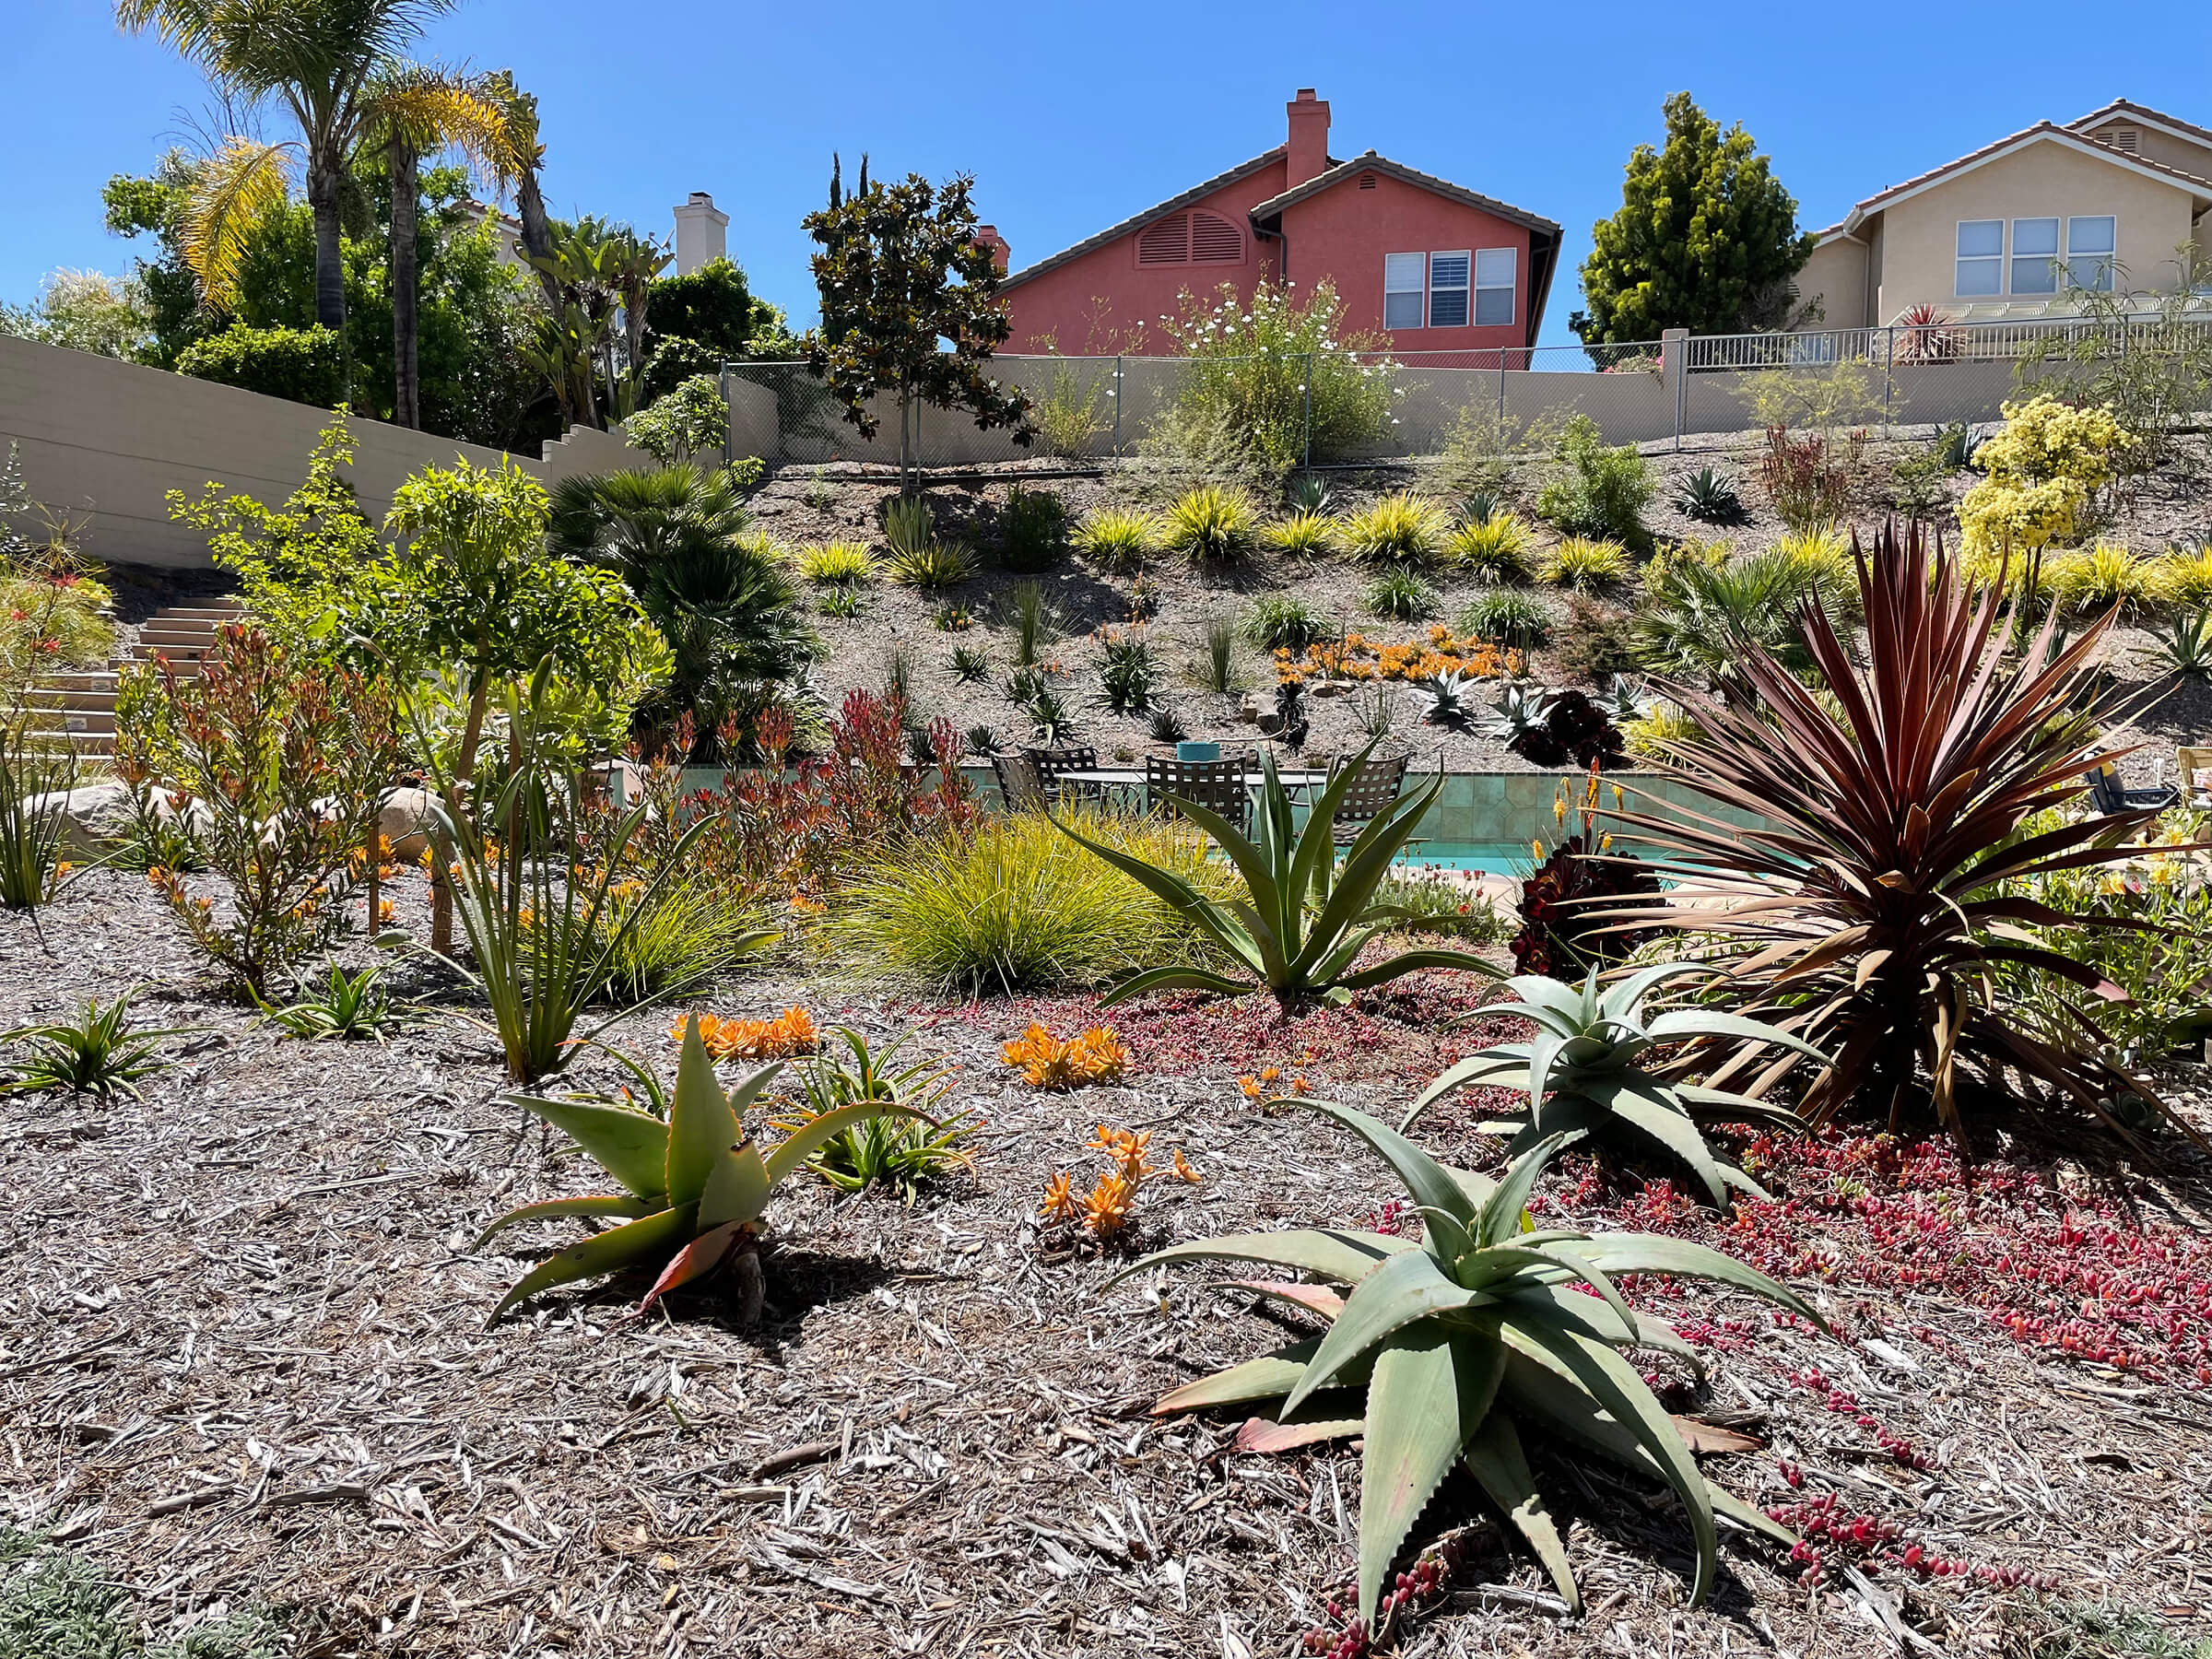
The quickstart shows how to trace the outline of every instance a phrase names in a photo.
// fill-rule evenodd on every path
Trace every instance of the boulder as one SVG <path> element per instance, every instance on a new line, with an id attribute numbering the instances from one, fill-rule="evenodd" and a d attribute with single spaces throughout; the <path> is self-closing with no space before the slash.
<path id="1" fill-rule="evenodd" d="M 64 804 L 65 825 L 59 851 L 62 857 L 81 863 L 100 857 L 110 851 L 112 842 L 130 834 L 135 820 L 128 788 L 120 782 L 111 779 L 80 785 L 67 793 Z M 41 796 L 32 809 L 46 803 Z"/>
<path id="2" fill-rule="evenodd" d="M 419 787 L 403 786 L 391 791 L 379 815 L 379 833 L 391 843 L 394 862 L 406 865 L 416 864 L 429 845 L 428 829 L 431 822 L 431 794 Z"/>

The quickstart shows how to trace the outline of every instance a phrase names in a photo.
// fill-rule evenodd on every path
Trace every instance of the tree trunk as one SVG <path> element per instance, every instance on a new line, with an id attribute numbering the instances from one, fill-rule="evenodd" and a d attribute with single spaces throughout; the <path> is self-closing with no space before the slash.
<path id="1" fill-rule="evenodd" d="M 516 188 L 518 213 L 522 226 L 521 241 L 525 253 L 533 259 L 550 258 L 552 252 L 549 221 L 541 194 L 535 164 L 524 171 Z M 558 321 L 563 310 L 559 279 L 549 272 L 533 267 L 551 313 Z"/>
<path id="2" fill-rule="evenodd" d="M 335 164 L 321 158 L 310 163 L 308 189 L 315 238 L 315 300 L 317 324 L 335 331 L 342 331 L 347 321 L 339 199 L 339 175 Z"/>
<path id="3" fill-rule="evenodd" d="M 418 276 L 417 261 L 418 212 L 418 154 L 412 144 L 395 135 L 389 147 L 389 165 L 393 195 L 390 260 L 394 360 L 394 422 L 418 430 L 421 425 L 418 328 Z"/>
<path id="4" fill-rule="evenodd" d="M 453 779 L 447 792 L 447 809 L 457 830 L 464 834 L 475 834 L 473 813 L 465 803 L 464 793 L 472 781 L 475 762 L 488 709 L 489 678 L 479 670 L 471 692 L 467 716 L 455 763 Z M 431 950 L 442 955 L 452 954 L 453 904 L 449 869 L 455 849 L 436 847 L 433 835 Z"/>

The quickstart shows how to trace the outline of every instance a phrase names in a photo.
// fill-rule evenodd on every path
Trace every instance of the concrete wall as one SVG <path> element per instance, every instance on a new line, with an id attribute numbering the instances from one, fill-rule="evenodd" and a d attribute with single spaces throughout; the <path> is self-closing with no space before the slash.
<path id="1" fill-rule="evenodd" d="M 1808 326 L 1841 329 L 1872 326 L 1868 276 L 1869 248 L 1866 243 L 1853 239 L 1840 237 L 1818 246 L 1795 279 L 1800 301 L 1820 301 L 1820 321 Z"/>
<path id="2" fill-rule="evenodd" d="M 198 497 L 212 481 L 275 506 L 300 484 L 318 432 L 331 418 L 328 410 L 36 342 L 0 336 L 0 446 L 19 442 L 24 478 L 32 496 L 57 508 L 93 515 L 87 552 L 101 560 L 177 567 L 206 564 L 206 538 L 171 520 L 164 495 L 172 488 Z M 356 417 L 350 422 L 359 444 L 351 477 L 364 511 L 380 521 L 398 483 L 427 465 L 451 465 L 457 454 L 487 466 L 500 462 L 500 453 Z M 548 446 L 545 459 L 517 455 L 520 464 L 548 483 L 566 476 L 651 463 L 617 436 L 584 429 Z"/>
<path id="3" fill-rule="evenodd" d="M 1885 209 L 1877 314 L 1869 322 L 1888 322 L 1911 306 L 1925 303 L 1949 312 L 1974 300 L 1956 295 L 1956 227 L 1962 220 L 2082 215 L 2114 216 L 2118 258 L 2134 288 L 2172 288 L 2174 249 L 2192 234 L 2192 200 L 2188 189 L 2080 153 L 2054 140 L 2045 140 L 1948 179 Z"/>

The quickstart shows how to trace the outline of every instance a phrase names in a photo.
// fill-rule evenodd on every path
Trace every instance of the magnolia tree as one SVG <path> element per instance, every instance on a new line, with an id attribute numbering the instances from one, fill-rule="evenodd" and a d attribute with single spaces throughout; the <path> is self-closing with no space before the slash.
<path id="1" fill-rule="evenodd" d="M 809 366 L 845 409 L 845 420 L 872 441 L 881 426 L 872 400 L 886 394 L 898 400 L 900 488 L 912 492 L 918 409 L 924 406 L 971 413 L 979 429 L 1010 428 L 1013 441 L 1026 447 L 1034 437 L 1029 399 L 989 375 L 990 356 L 1010 332 L 999 298 L 1000 276 L 993 251 L 977 241 L 978 222 L 970 200 L 971 178 L 958 175 L 940 188 L 916 173 L 894 186 L 869 182 L 864 159 L 858 188 L 847 198 L 834 164 L 829 206 L 803 222 L 820 250 L 811 261 L 821 299 L 821 327 L 806 337 Z"/>

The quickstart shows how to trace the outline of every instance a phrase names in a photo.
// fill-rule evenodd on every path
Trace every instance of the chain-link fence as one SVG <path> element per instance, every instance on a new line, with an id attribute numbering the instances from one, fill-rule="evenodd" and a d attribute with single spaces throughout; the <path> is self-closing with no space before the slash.
<path id="1" fill-rule="evenodd" d="M 2173 351 L 2184 332 L 2212 329 L 2208 320 L 2123 323 L 2041 320 L 1724 335 L 1687 335 L 1626 345 L 1211 358 L 1001 356 L 992 360 L 995 378 L 1030 397 L 1037 437 L 1025 448 L 1006 429 L 980 429 L 963 413 L 926 407 L 913 412 L 912 463 L 934 470 L 1043 456 L 1077 464 L 1187 447 L 1224 422 L 1278 465 L 1322 467 L 1441 455 L 1461 441 L 1492 452 L 1536 443 L 1577 414 L 1594 420 L 1608 443 L 1704 448 L 1771 425 L 1879 428 L 1994 420 L 2028 366 L 2051 374 L 2077 372 L 2101 356 Z M 731 407 L 731 452 L 780 465 L 855 462 L 897 466 L 900 424 L 896 399 L 879 397 L 869 406 L 878 430 L 867 440 L 805 363 L 726 364 L 721 381 Z"/>

